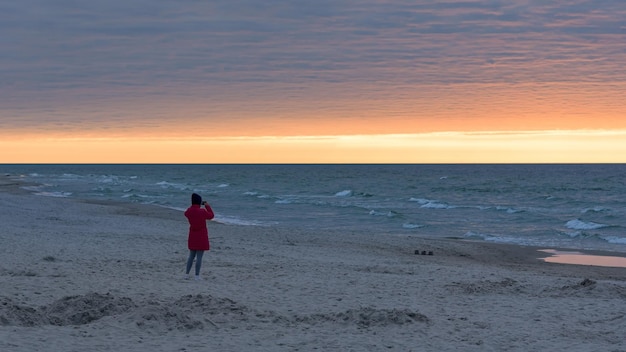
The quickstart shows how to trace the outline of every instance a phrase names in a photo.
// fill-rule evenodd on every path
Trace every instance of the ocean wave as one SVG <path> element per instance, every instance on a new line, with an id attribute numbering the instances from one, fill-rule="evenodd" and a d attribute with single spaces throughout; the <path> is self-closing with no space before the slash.
<path id="1" fill-rule="evenodd" d="M 420 206 L 421 208 L 440 209 L 453 209 L 457 207 L 455 206 L 454 206 L 434 200 L 423 198 L 413 198 L 413 197 L 408 200 L 411 202 L 416 202 L 421 205 Z"/>
<path id="2" fill-rule="evenodd" d="M 262 194 L 258 192 L 254 191 L 247 191 L 243 193 L 244 196 L 251 197 L 255 197 L 255 198 L 264 200 L 267 199 L 273 199 L 275 198 L 270 195 L 266 194 Z"/>
<path id="3" fill-rule="evenodd" d="M 605 207 L 599 206 L 595 206 L 595 207 L 583 209 L 581 212 L 583 214 L 590 213 L 588 212 L 593 212 L 597 213 L 610 211 L 610 209 Z"/>
<path id="4" fill-rule="evenodd" d="M 62 191 L 49 191 L 43 190 L 47 187 L 51 186 L 52 185 L 44 184 L 46 185 L 29 186 L 25 186 L 20 188 L 31 192 L 32 192 L 33 195 L 49 197 L 64 198 L 70 197 L 73 193 L 72 192 Z"/>
<path id="5" fill-rule="evenodd" d="M 594 235 L 587 233 L 583 231 L 575 231 L 573 232 L 565 232 L 564 234 L 568 237 L 574 239 L 583 239 L 593 237 L 598 237 Z"/>
<path id="6" fill-rule="evenodd" d="M 185 207 L 181 207 L 173 206 L 165 204 L 161 205 L 159 204 L 155 204 L 158 206 L 168 209 L 170 209 L 182 212 L 186 211 L 187 208 Z"/>
<path id="7" fill-rule="evenodd" d="M 69 173 L 65 173 L 60 176 L 60 179 L 65 180 L 73 180 L 82 178 L 83 176 L 75 174 Z"/>
<path id="8" fill-rule="evenodd" d="M 117 199 L 122 201 L 147 203 L 159 206 L 186 208 L 189 194 L 194 191 L 208 198 L 215 196 L 215 210 L 229 216 L 274 221 L 280 226 L 335 228 L 341 226 L 359 231 L 374 231 L 392 234 L 401 233 L 416 234 L 421 226 L 428 228 L 428 236 L 461 236 L 468 231 L 467 238 L 498 242 L 546 243 L 565 248 L 569 246 L 625 250 L 625 224 L 622 198 L 615 196 L 625 190 L 621 177 L 626 169 L 622 166 L 607 166 L 603 172 L 606 177 L 591 177 L 592 173 L 581 172 L 588 166 L 567 167 L 563 176 L 563 166 L 538 166 L 508 167 L 494 172 L 493 167 L 461 166 L 419 166 L 417 174 L 430 176 L 416 179 L 415 166 L 319 166 L 229 166 L 212 168 L 211 183 L 206 177 L 206 166 L 130 165 L 113 166 L 109 165 L 38 165 L 5 167 L 11 175 L 22 175 L 28 183 L 43 185 L 26 191 L 49 197 L 67 197 L 85 199 Z M 258 222 L 236 219 L 223 220 L 228 223 L 250 225 Z M 493 179 L 510 179 L 513 184 L 501 186 L 493 183 Z M 555 188 L 563 184 L 576 184 L 580 186 L 563 189 Z M 607 191 L 582 192 L 599 186 Z M 562 176 L 557 178 L 545 177 L 554 174 Z M 463 171 L 464 178 L 455 177 Z"/>
<path id="9" fill-rule="evenodd" d="M 292 200 L 286 199 L 280 199 L 273 202 L 276 204 L 292 204 L 293 202 Z"/>
<path id="10" fill-rule="evenodd" d="M 472 231 L 468 231 L 462 236 L 465 238 L 474 238 L 483 239 L 483 240 L 491 236 L 486 234 L 478 233 Z"/>
<path id="11" fill-rule="evenodd" d="M 42 191 L 41 192 L 37 192 L 33 193 L 33 195 L 51 197 L 62 198 L 66 198 L 71 196 L 72 194 L 71 192 L 55 191 L 56 192 Z"/>
<path id="12" fill-rule="evenodd" d="M 601 224 L 588 221 L 588 222 L 583 221 L 579 219 L 569 220 L 565 225 L 566 227 L 575 230 L 591 230 L 609 227 L 609 225 Z"/>
<path id="13" fill-rule="evenodd" d="M 352 196 L 353 193 L 352 190 L 345 190 L 335 193 L 335 196 L 338 197 L 347 197 Z"/>
<path id="14" fill-rule="evenodd" d="M 626 245 L 626 237 L 622 237 L 616 236 L 606 235 L 595 233 L 590 233 L 583 231 L 576 231 L 574 232 L 565 232 L 564 234 L 568 237 L 572 239 L 580 240 L 591 241 L 595 240 L 617 245 Z"/>
<path id="15" fill-rule="evenodd" d="M 469 231 L 463 235 L 464 238 L 473 239 L 471 238 L 480 239 L 487 241 L 501 243 L 511 243 L 522 244 L 523 240 L 518 238 L 500 236 L 489 234 L 482 233 L 478 233 L 471 231 Z"/>
<path id="16" fill-rule="evenodd" d="M 619 244 L 626 245 L 626 237 L 608 236 L 598 236 L 599 238 L 604 240 L 609 243 L 614 244 Z"/>
<path id="17" fill-rule="evenodd" d="M 160 181 L 155 184 L 161 187 L 161 188 L 168 189 L 187 190 L 189 190 L 189 187 L 186 185 L 178 183 L 174 183 L 166 181 Z"/>
<path id="18" fill-rule="evenodd" d="M 97 182 L 109 184 L 114 183 L 119 183 L 119 177 L 117 176 L 100 176 Z"/>
<path id="19" fill-rule="evenodd" d="M 33 192 L 39 192 L 43 190 L 44 186 L 45 185 L 39 185 L 37 186 L 26 186 L 20 187 L 21 189 Z"/>
<path id="20" fill-rule="evenodd" d="M 152 198 L 151 196 L 147 195 L 133 193 L 129 193 L 121 196 L 121 198 L 128 199 L 147 199 Z"/>
<path id="21" fill-rule="evenodd" d="M 402 226 L 402 228 L 407 229 L 413 229 L 422 228 L 425 226 L 423 225 L 416 224 L 410 223 L 404 223 Z"/>
<path id="22" fill-rule="evenodd" d="M 421 208 L 438 209 L 453 209 L 457 207 L 453 206 L 452 206 L 445 203 L 433 202 L 432 202 L 425 204 L 421 205 Z"/>
<path id="23" fill-rule="evenodd" d="M 98 192 L 101 194 L 109 194 L 114 192 L 114 190 L 113 189 L 109 187 L 104 187 L 101 186 L 93 188 L 90 190 L 94 192 Z"/>
<path id="24" fill-rule="evenodd" d="M 504 211 L 509 214 L 514 214 L 524 212 L 524 210 L 517 209 L 509 207 L 501 206 L 496 206 L 496 210 L 500 211 Z"/>
<path id="25" fill-rule="evenodd" d="M 369 214 L 375 216 L 385 216 L 390 218 L 394 217 L 398 217 L 396 216 L 400 215 L 396 212 L 392 211 L 388 211 L 384 212 L 385 211 L 380 211 L 370 210 Z"/>
<path id="26" fill-rule="evenodd" d="M 374 197 L 374 195 L 370 193 L 364 192 L 355 192 L 351 190 L 344 190 L 335 193 L 334 196 L 339 198 L 344 197 L 353 197 L 353 196 L 365 198 Z"/>
<path id="27" fill-rule="evenodd" d="M 256 220 L 242 219 L 238 217 L 231 216 L 227 216 L 216 214 L 214 219 L 212 221 L 223 224 L 227 225 L 250 226 L 271 226 L 277 224 L 277 222 L 265 222 Z"/>
<path id="28" fill-rule="evenodd" d="M 506 244 L 520 245 L 524 246 L 533 245 L 538 245 L 538 239 L 526 238 L 510 236 L 494 235 L 490 234 L 478 233 L 471 231 L 469 231 L 463 235 L 464 238 L 471 239 L 477 239 L 490 242 Z M 543 239 L 539 241 L 546 242 Z"/>

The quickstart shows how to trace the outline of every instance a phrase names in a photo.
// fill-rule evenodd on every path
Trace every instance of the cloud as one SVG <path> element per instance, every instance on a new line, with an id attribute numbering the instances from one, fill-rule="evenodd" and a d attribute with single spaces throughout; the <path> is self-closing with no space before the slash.
<path id="1" fill-rule="evenodd" d="M 49 121 L 79 128 L 92 123 L 108 125 L 129 110 L 140 124 L 159 117 L 159 113 L 141 114 L 139 109 L 156 101 L 184 101 L 214 111 L 206 117 L 215 118 L 246 106 L 248 111 L 295 111 L 295 116 L 312 105 L 339 113 L 341 108 L 363 98 L 393 107 L 408 86 L 415 103 L 433 98 L 428 91 L 433 87 L 438 91 L 450 86 L 471 84 L 498 85 L 569 83 L 573 86 L 609 82 L 626 82 L 626 43 L 624 39 L 626 3 L 622 1 L 562 0 L 549 1 L 537 0 L 379 1 L 369 0 L 321 1 L 290 0 L 219 0 L 215 1 L 119 0 L 89 2 L 70 0 L 24 0 L 0 4 L 0 78 L 1 124 L 34 128 Z M 612 89 L 608 103 L 624 97 Z M 398 113 L 412 113 L 406 108 Z M 162 118 L 173 118 L 170 112 Z"/>

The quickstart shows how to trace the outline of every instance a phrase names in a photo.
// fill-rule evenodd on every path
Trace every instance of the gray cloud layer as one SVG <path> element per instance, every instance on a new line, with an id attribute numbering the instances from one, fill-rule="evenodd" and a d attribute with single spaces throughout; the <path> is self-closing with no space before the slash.
<path id="1" fill-rule="evenodd" d="M 398 96 L 408 87 L 464 84 L 569 83 L 625 85 L 626 77 L 626 2 L 622 0 L 518 0 L 514 1 L 484 0 L 434 1 L 410 0 L 332 0 L 228 0 L 206 1 L 129 0 L 91 1 L 63 0 L 24 0 L 0 3 L 0 126 L 35 126 L 43 120 L 67 125 L 87 119 L 111 119 L 110 105 L 164 98 L 204 99 L 226 110 L 236 108 L 227 102 L 292 100 L 304 107 L 318 104 L 326 99 L 351 101 L 361 97 L 384 100 L 387 95 Z M 67 115 L 67 107 L 81 111 L 81 117 Z M 281 110 L 281 103 L 267 104 L 263 108 Z"/>

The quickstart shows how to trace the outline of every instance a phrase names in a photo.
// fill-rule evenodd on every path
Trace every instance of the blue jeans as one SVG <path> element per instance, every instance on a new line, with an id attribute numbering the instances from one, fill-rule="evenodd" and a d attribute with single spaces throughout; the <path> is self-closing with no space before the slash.
<path id="1" fill-rule="evenodd" d="M 186 274 L 189 274 L 190 271 L 193 263 L 194 257 L 196 258 L 195 273 L 196 277 L 197 276 L 199 275 L 202 262 L 202 259 L 204 252 L 203 250 L 190 250 L 189 252 L 189 256 L 187 261 L 186 270 Z"/>

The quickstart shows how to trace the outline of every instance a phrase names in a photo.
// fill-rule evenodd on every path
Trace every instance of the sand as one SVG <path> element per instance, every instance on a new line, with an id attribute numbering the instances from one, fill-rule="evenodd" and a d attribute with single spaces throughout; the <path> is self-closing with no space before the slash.
<path id="1" fill-rule="evenodd" d="M 201 281 L 182 279 L 186 255 L 187 223 L 181 212 L 152 206 L 121 203 L 99 203 L 31 195 L 19 189 L 19 185 L 5 178 L 0 183 L 0 351 L 381 351 L 626 351 L 626 269 L 549 263 L 536 259 L 549 255 L 534 248 L 465 241 L 457 239 L 442 240 L 381 234 L 314 232 L 209 223 L 212 250 L 205 255 Z M 415 255 L 415 250 L 432 251 L 434 255 Z M 219 213 L 219 202 L 213 202 L 214 209 Z"/>

